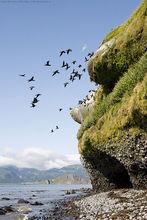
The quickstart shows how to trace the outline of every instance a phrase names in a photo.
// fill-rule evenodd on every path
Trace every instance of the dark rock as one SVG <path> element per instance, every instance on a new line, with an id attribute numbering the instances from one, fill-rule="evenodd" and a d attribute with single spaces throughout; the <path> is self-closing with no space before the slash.
<path id="1" fill-rule="evenodd" d="M 65 194 L 68 195 L 77 193 L 76 192 L 76 191 L 72 189 L 73 190 L 67 190 Z"/>
<path id="2" fill-rule="evenodd" d="M 6 211 L 2 208 L 0 208 L 0 215 L 5 215 L 6 213 Z"/>
<path id="3" fill-rule="evenodd" d="M 23 199 L 19 199 L 17 203 L 20 204 L 28 204 L 30 202 L 28 201 Z"/>
<path id="4" fill-rule="evenodd" d="M 14 212 L 15 212 L 15 209 L 10 206 L 6 206 L 2 208 L 7 212 L 5 213 Z"/>
<path id="5" fill-rule="evenodd" d="M 45 205 L 42 203 L 37 201 L 33 203 L 29 203 L 32 205 L 37 206 Z"/>
<path id="6" fill-rule="evenodd" d="M 0 210 L 0 215 L 5 215 L 6 213 L 15 212 L 15 209 L 10 206 L 3 206 L 5 207 L 1 207 Z"/>
<path id="7" fill-rule="evenodd" d="M 10 198 L 4 197 L 0 200 L 6 200 L 6 201 L 10 200 Z"/>

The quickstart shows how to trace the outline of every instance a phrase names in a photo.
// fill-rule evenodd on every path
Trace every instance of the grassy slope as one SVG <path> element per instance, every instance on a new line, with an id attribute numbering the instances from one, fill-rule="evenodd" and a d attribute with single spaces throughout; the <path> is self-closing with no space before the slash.
<path id="1" fill-rule="evenodd" d="M 115 81 L 115 86 L 108 80 L 105 81 L 105 76 L 107 79 L 107 74 L 99 78 L 104 78 L 101 83 L 103 88 L 103 94 L 101 89 L 97 91 L 97 100 L 93 111 L 85 119 L 78 133 L 79 145 L 79 149 L 81 153 L 87 146 L 95 146 L 99 144 L 106 143 L 110 138 L 119 141 L 121 137 L 126 135 L 127 132 L 135 135 L 142 131 L 147 132 L 147 123 L 146 119 L 147 113 L 147 52 L 145 52 L 147 48 L 147 0 L 144 0 L 141 5 L 127 22 L 113 31 L 105 38 L 104 42 L 115 37 L 116 39 L 115 49 L 117 49 L 116 53 L 109 52 L 104 59 L 99 60 L 99 57 L 95 57 L 94 60 L 90 61 L 90 76 L 94 76 L 93 80 L 98 82 L 99 77 L 96 76 L 103 73 L 100 71 L 108 71 L 110 79 L 113 74 L 114 74 L 113 80 Z M 104 65 L 106 59 L 110 66 Z M 105 88 L 109 86 L 110 90 Z M 131 47 L 131 51 L 127 50 Z M 111 62 L 113 59 L 113 65 Z"/>
<path id="2" fill-rule="evenodd" d="M 88 67 L 90 78 L 93 81 L 102 85 L 106 93 L 111 92 L 114 86 L 127 69 L 132 65 L 137 62 L 140 58 L 147 50 L 147 0 L 144 0 L 137 10 L 133 14 L 129 20 L 122 25 L 113 30 L 104 40 L 103 43 L 113 39 L 115 41 L 114 45 L 110 48 L 108 52 L 103 55 L 96 54 L 90 61 Z"/>

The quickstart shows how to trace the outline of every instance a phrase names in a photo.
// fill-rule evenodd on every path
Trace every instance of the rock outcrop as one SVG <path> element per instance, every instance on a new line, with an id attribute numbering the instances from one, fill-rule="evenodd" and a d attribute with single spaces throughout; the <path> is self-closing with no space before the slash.
<path id="1" fill-rule="evenodd" d="M 81 105 L 72 111 L 72 116 L 81 126 L 78 133 L 79 146 L 79 150 L 83 162 L 89 173 L 93 188 L 98 191 L 111 189 L 112 188 L 126 188 L 131 187 L 139 189 L 142 188 L 147 188 L 147 0 L 144 0 L 128 21 L 115 29 L 105 38 L 102 44 L 89 61 L 88 69 L 91 80 L 100 85 L 95 94 L 95 99 L 90 110 L 85 113 L 83 110 L 83 106 Z"/>

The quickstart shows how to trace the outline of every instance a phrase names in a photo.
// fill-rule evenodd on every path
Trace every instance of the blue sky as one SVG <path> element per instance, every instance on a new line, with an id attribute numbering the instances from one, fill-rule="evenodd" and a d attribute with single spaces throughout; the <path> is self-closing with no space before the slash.
<path id="1" fill-rule="evenodd" d="M 9 164 L 9 163 L 16 164 L 14 159 L 19 160 L 19 155 L 26 151 L 31 152 L 37 151 L 37 158 L 33 159 L 38 161 L 37 166 L 32 164 L 33 167 L 42 168 L 48 168 L 40 163 L 39 156 L 43 151 L 43 155 L 50 152 L 54 152 L 54 159 L 56 154 L 61 155 L 69 155 L 73 162 L 78 152 L 76 136 L 79 126 L 70 117 L 69 112 L 69 108 L 77 105 L 78 101 L 87 95 L 89 89 L 95 88 L 94 84 L 90 82 L 87 72 L 85 73 L 81 81 L 77 81 L 65 88 L 62 84 L 67 81 L 69 74 L 61 69 L 62 60 L 59 56 L 59 51 L 68 48 L 72 48 L 73 52 L 68 56 L 63 57 L 69 62 L 75 59 L 80 63 L 84 64 L 84 57 L 90 51 L 95 51 L 99 46 L 107 33 L 127 19 L 140 2 L 140 0 L 64 0 L 51 0 L 47 3 L 34 3 L 30 1 L 27 3 L 6 2 L 0 1 L 0 91 L 0 135 L 0 165 Z M 42 94 L 40 101 L 35 109 L 30 109 L 30 104 L 34 96 L 38 92 Z M 33 84 L 36 88 L 32 91 L 29 90 L 29 85 L 27 81 L 33 74 L 36 80 Z M 49 131 L 57 125 L 61 128 L 52 135 Z M 50 69 L 45 67 L 44 64 L 50 58 L 52 65 Z M 52 77 L 52 71 L 59 69 L 61 71 L 58 76 Z M 26 73 L 26 78 L 22 78 L 17 75 Z M 57 111 L 60 107 L 64 108 L 62 112 Z M 86 50 L 82 51 L 84 45 L 88 46 Z M 28 166 L 24 159 L 23 165 Z M 50 161 L 50 155 L 46 160 Z M 21 166 L 21 163 L 17 164 Z"/>

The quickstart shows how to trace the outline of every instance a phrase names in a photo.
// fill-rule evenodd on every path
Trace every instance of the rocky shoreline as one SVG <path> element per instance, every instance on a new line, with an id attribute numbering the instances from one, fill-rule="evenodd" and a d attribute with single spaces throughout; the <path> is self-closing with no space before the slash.
<path id="1" fill-rule="evenodd" d="M 46 220 L 115 220 L 113 219 L 122 220 L 147 220 L 147 190 L 122 189 L 118 190 L 112 190 L 107 192 L 97 193 L 91 192 L 91 196 L 89 193 L 85 196 L 71 198 L 71 199 L 57 203 L 55 209 L 50 212 Z"/>

